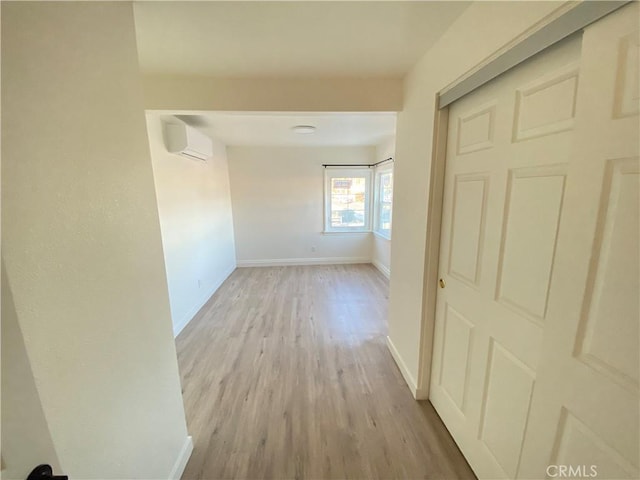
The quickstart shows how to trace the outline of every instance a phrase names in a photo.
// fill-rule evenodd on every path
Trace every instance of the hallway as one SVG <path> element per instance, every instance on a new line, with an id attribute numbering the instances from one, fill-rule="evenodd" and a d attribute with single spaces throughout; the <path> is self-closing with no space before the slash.
<path id="1" fill-rule="evenodd" d="M 475 478 L 469 467 L 430 404 L 413 399 L 386 346 L 386 323 L 388 296 L 388 281 L 372 265 L 334 265 L 237 269 L 177 338 L 178 358 L 189 431 L 194 439 L 194 452 L 183 475 L 183 479 L 256 478 Z"/>

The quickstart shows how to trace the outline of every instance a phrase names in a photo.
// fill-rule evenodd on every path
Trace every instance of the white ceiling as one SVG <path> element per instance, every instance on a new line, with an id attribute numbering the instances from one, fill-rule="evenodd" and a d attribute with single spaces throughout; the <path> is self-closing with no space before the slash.
<path id="1" fill-rule="evenodd" d="M 135 18 L 140 68 L 145 73 L 154 73 L 234 77 L 251 76 L 403 76 L 461 13 L 468 6 L 468 2 L 446 1 L 203 1 L 196 2 L 166 1 L 140 1 L 134 3 Z"/>
<path id="2" fill-rule="evenodd" d="M 396 113 L 319 113 L 305 114 L 273 113 L 237 113 L 217 112 L 194 115 L 176 115 L 180 119 L 229 146 L 371 146 L 395 135 Z M 312 134 L 297 134 L 290 129 L 296 125 L 313 125 L 318 129 Z"/>

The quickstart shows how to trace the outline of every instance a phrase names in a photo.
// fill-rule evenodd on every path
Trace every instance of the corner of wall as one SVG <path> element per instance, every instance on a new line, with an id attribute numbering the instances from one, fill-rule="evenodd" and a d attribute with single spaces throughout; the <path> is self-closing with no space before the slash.
<path id="1" fill-rule="evenodd" d="M 198 300 L 189 311 L 188 311 L 176 322 L 174 319 L 173 331 L 175 339 L 182 331 L 204 306 L 220 287 L 222 284 L 235 270 L 237 266 L 235 258 L 232 266 L 222 273 L 211 286 Z"/>
<path id="2" fill-rule="evenodd" d="M 184 471 L 194 449 L 192 437 L 191 436 L 187 436 L 175 462 L 173 467 L 169 476 L 169 480 L 180 480 L 184 472 Z"/>
<path id="3" fill-rule="evenodd" d="M 372 258 L 372 263 L 386 278 L 390 280 L 391 275 L 390 268 L 381 263 L 379 260 L 374 258 L 373 260 Z"/>
<path id="4" fill-rule="evenodd" d="M 414 398 L 417 400 L 425 399 L 424 392 L 420 389 L 418 389 L 416 381 L 411 374 L 404 361 L 390 337 L 387 335 L 387 345 L 391 354 Z"/>

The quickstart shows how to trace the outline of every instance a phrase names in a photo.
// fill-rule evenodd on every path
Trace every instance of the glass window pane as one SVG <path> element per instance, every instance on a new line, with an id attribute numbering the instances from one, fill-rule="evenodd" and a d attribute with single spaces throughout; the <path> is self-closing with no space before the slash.
<path id="1" fill-rule="evenodd" d="M 331 179 L 331 190 L 330 194 L 331 214 L 331 227 L 335 228 L 346 227 L 365 227 L 366 177 L 340 177 Z"/>
<path id="2" fill-rule="evenodd" d="M 380 190 L 381 188 L 380 197 L 382 202 L 387 203 L 391 203 L 392 199 L 392 173 L 381 174 L 380 181 Z"/>
<path id="3" fill-rule="evenodd" d="M 380 233 L 388 236 L 391 232 L 392 214 L 393 186 L 393 173 L 390 171 L 379 174 L 377 186 L 378 190 L 377 194 L 376 217 L 376 230 Z"/>
<path id="4" fill-rule="evenodd" d="M 391 204 L 382 204 L 380 210 L 380 215 L 379 224 L 380 230 L 386 231 L 390 231 L 391 227 L 392 208 Z"/>

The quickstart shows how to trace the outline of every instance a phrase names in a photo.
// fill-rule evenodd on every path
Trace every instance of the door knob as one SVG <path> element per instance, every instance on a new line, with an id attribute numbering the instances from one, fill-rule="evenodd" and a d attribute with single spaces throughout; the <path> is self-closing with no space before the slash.
<path id="1" fill-rule="evenodd" d="M 439 284 L 440 288 L 445 288 L 446 284 L 445 280 L 442 278 L 439 279 Z"/>

